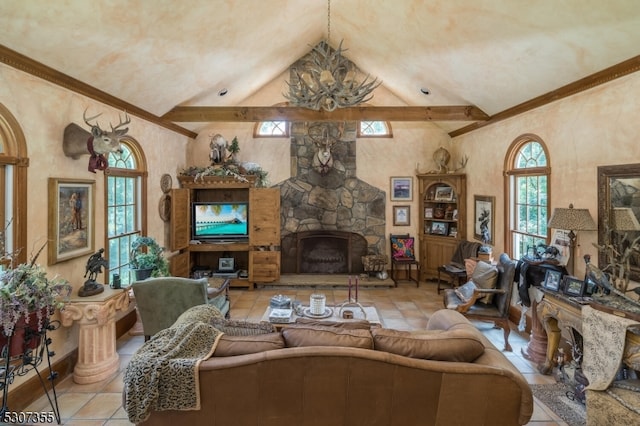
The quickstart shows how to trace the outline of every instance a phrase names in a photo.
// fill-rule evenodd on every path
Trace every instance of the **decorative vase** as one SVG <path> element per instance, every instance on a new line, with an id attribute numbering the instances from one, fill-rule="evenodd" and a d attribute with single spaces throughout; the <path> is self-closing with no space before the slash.
<path id="1" fill-rule="evenodd" d="M 43 324 L 39 323 L 38 313 L 36 311 L 32 312 L 28 315 L 29 319 L 28 324 L 24 316 L 21 316 L 16 323 L 11 338 L 10 347 L 8 348 L 8 354 L 10 358 L 24 354 L 28 350 L 33 350 L 37 348 L 40 343 L 42 337 L 41 332 L 45 325 L 47 312 L 45 308 L 42 310 Z M 4 353 L 6 347 L 9 343 L 9 336 L 5 335 L 4 332 L 0 332 L 0 353 Z"/>
<path id="2" fill-rule="evenodd" d="M 137 281 L 146 280 L 144 279 L 150 278 L 154 270 L 154 268 L 151 268 L 147 269 L 136 269 L 135 272 L 136 279 Z"/>

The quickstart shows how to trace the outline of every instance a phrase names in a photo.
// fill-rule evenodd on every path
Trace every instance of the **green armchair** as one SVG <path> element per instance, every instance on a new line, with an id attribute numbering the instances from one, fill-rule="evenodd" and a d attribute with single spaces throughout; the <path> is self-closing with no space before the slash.
<path id="1" fill-rule="evenodd" d="M 228 293 L 230 279 L 225 280 L 219 288 L 209 288 L 207 278 L 193 279 L 178 277 L 158 277 L 132 283 L 132 288 L 135 298 L 137 308 L 142 322 L 145 341 L 159 331 L 170 327 L 182 313 L 191 307 L 198 305 L 207 304 L 214 306 L 228 319 L 230 314 L 230 305 Z"/>

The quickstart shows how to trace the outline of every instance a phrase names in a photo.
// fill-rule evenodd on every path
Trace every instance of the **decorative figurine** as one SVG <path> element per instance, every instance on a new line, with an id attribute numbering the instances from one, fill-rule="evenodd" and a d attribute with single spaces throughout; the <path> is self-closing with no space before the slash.
<path id="1" fill-rule="evenodd" d="M 103 258 L 104 248 L 102 248 L 91 255 L 87 261 L 86 270 L 84 277 L 88 277 L 82 288 L 79 289 L 78 294 L 81 298 L 98 294 L 104 291 L 104 285 L 100 284 L 95 281 L 99 273 L 102 273 L 102 267 L 107 268 L 108 264 L 107 259 Z"/>

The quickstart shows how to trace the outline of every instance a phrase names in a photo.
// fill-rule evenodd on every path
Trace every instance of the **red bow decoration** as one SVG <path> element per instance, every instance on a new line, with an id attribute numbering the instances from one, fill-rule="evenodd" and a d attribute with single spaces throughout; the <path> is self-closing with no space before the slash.
<path id="1" fill-rule="evenodd" d="M 87 147 L 90 154 L 90 158 L 88 167 L 88 171 L 95 173 L 95 170 L 105 170 L 108 165 L 106 158 L 103 154 L 99 154 L 94 151 L 93 144 L 93 136 L 90 136 L 87 141 Z"/>

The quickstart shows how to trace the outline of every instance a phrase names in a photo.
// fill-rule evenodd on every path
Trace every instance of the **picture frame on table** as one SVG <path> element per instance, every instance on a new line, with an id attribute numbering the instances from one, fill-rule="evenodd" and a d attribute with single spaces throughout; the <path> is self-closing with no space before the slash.
<path id="1" fill-rule="evenodd" d="M 585 295 L 586 285 L 585 281 L 573 276 L 568 275 L 564 277 L 563 290 L 564 294 L 570 296 L 581 297 Z"/>
<path id="2" fill-rule="evenodd" d="M 439 235 L 446 236 L 448 233 L 448 223 L 446 222 L 434 221 L 431 224 L 431 231 L 430 233 L 434 235 Z"/>
<path id="3" fill-rule="evenodd" d="M 94 230 L 95 180 L 48 178 L 48 208 L 49 212 L 48 233 L 48 264 L 51 265 L 94 252 Z"/>
<path id="4" fill-rule="evenodd" d="M 434 212 L 433 208 L 425 208 L 424 212 L 424 216 L 426 219 L 430 219 L 433 218 L 433 212 Z"/>
<path id="5" fill-rule="evenodd" d="M 391 201 L 412 201 L 413 183 L 413 179 L 410 175 L 405 177 L 390 177 L 390 197 Z"/>
<path id="6" fill-rule="evenodd" d="M 393 226 L 410 226 L 410 206 L 393 206 Z"/>
<path id="7" fill-rule="evenodd" d="M 547 269 L 543 283 L 543 287 L 550 290 L 557 292 L 560 290 L 560 286 L 562 275 L 562 271 L 548 270 Z"/>
<path id="8" fill-rule="evenodd" d="M 436 188 L 436 190 L 434 200 L 437 201 L 453 201 L 454 191 L 453 193 L 453 188 L 449 186 L 440 186 Z"/>
<path id="9" fill-rule="evenodd" d="M 457 226 L 453 225 L 451 225 L 450 227 L 449 225 L 448 235 L 451 237 L 457 237 Z"/>

